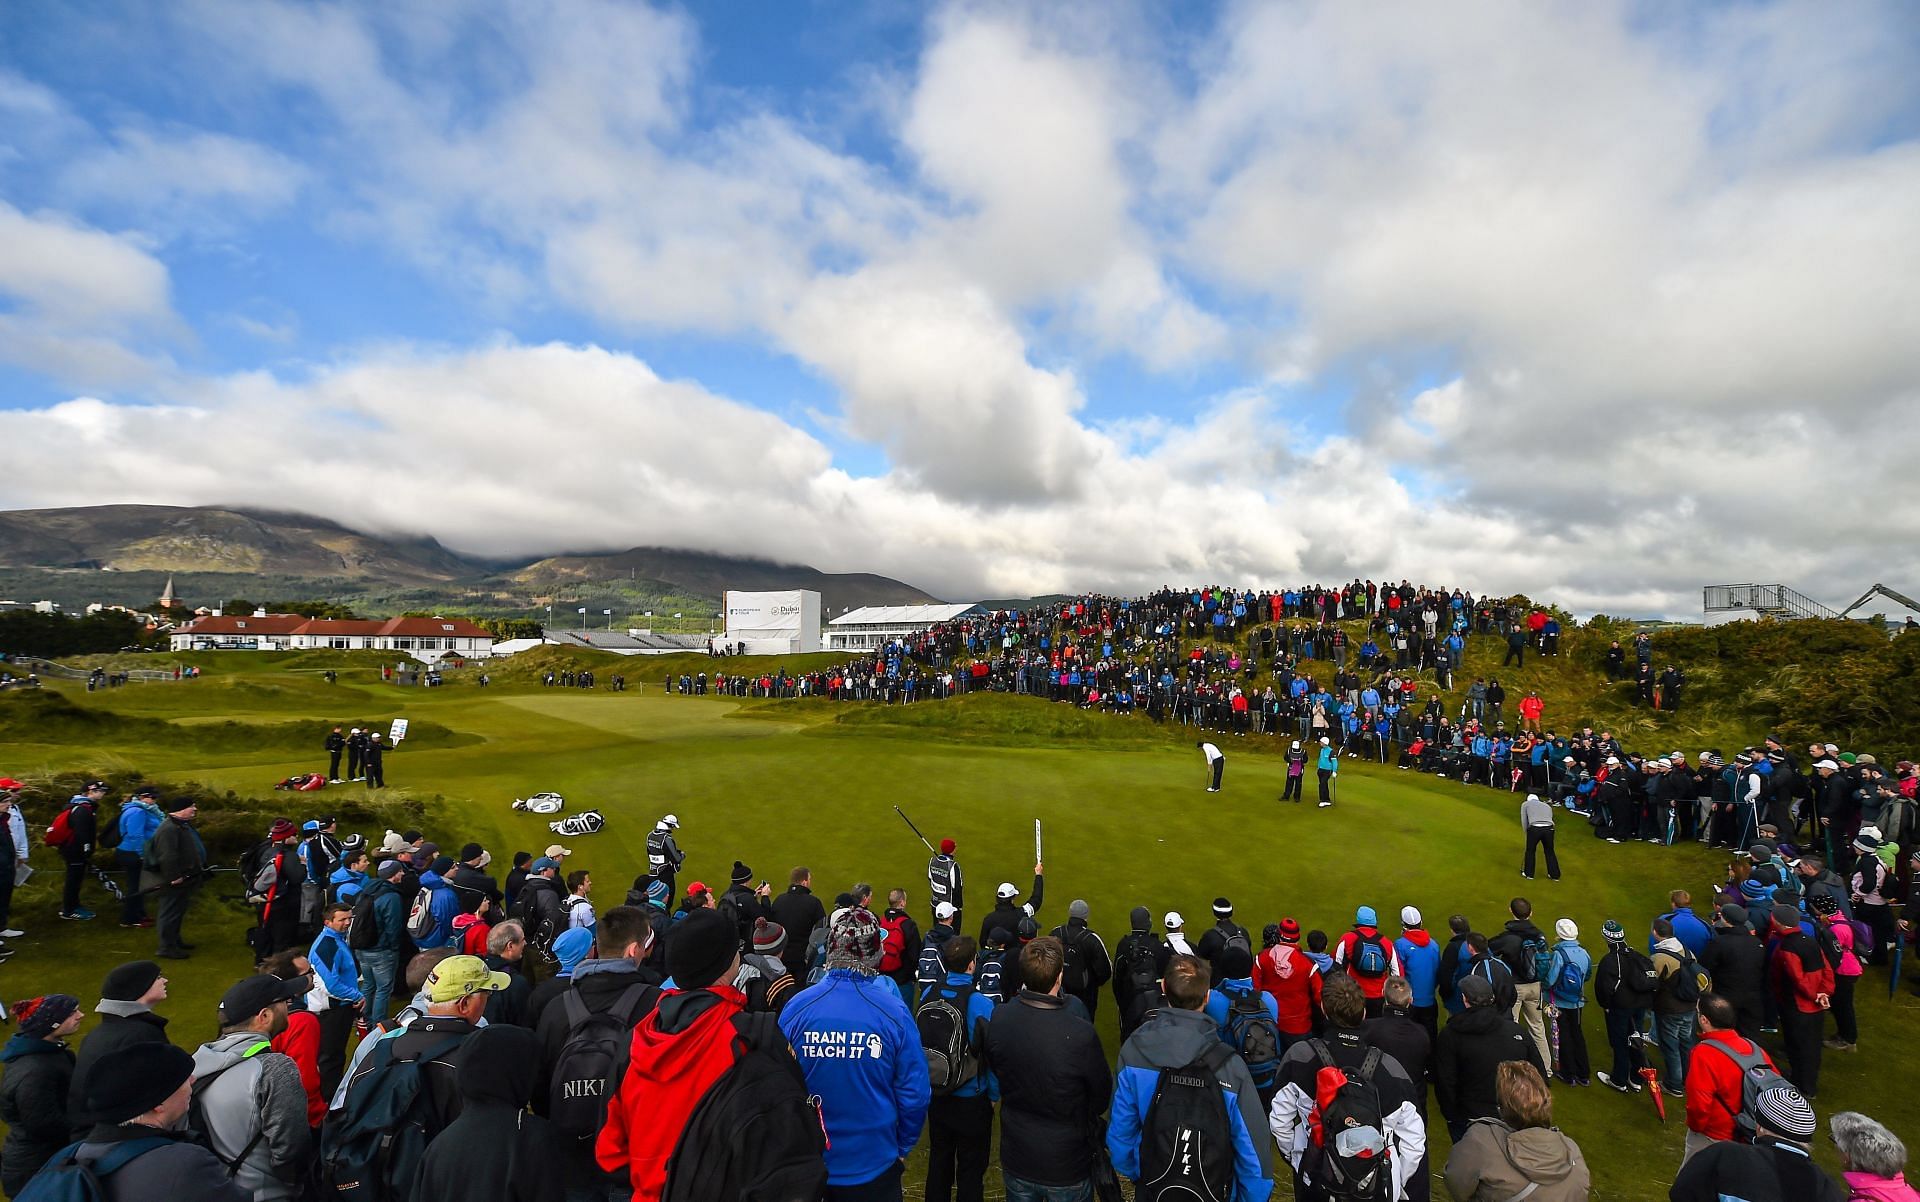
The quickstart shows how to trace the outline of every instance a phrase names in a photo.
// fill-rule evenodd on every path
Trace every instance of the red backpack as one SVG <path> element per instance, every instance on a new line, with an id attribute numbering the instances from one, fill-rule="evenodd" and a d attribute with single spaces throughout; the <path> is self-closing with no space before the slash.
<path id="1" fill-rule="evenodd" d="M 902 968 L 905 943 L 904 925 L 908 920 L 907 915 L 902 914 L 891 918 L 882 917 L 880 924 L 887 933 L 883 942 L 883 953 L 877 969 L 881 974 L 888 975 L 898 972 Z"/>
<path id="2" fill-rule="evenodd" d="M 71 823 L 71 816 L 74 806 L 68 805 L 59 812 L 47 830 L 44 839 L 45 845 L 55 848 L 64 848 L 74 843 L 75 835 Z"/>

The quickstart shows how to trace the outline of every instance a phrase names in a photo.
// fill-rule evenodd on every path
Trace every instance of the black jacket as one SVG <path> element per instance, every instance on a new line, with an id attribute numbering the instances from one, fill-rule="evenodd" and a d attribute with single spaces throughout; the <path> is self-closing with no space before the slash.
<path id="1" fill-rule="evenodd" d="M 1023 906 L 1018 899 L 997 899 L 995 908 L 987 914 L 983 920 L 977 942 L 983 947 L 987 945 L 990 934 L 995 929 L 1004 929 L 1011 935 L 1016 934 L 1021 919 L 1027 916 L 1028 907 L 1037 916 L 1042 904 L 1044 879 L 1036 874 L 1028 901 Z"/>
<path id="2" fill-rule="evenodd" d="M 1550 948 L 1552 943 L 1531 920 L 1514 919 L 1507 922 L 1503 930 L 1489 940 L 1489 951 L 1500 958 L 1512 972 L 1516 983 L 1537 981 L 1535 966 L 1523 947 L 1525 940 L 1536 940 Z"/>
<path id="3" fill-rule="evenodd" d="M 1096 1011 L 1099 991 L 1112 978 L 1112 965 L 1103 940 L 1096 933 L 1091 932 L 1085 920 L 1075 918 L 1050 933 L 1066 942 L 1070 940 L 1083 960 L 1086 978 L 1085 988 L 1077 993 L 1090 1012 Z"/>
<path id="4" fill-rule="evenodd" d="M 1107 1109 L 1113 1089 L 1112 1073 L 1093 1024 L 1068 1012 L 1063 999 L 1022 990 L 1014 1000 L 998 1007 L 985 1032 L 985 1054 L 998 1078 L 1001 1094 L 1001 1162 L 1004 1172 L 1044 1185 L 1071 1185 L 1089 1179 L 1098 1135 L 1097 1120 Z"/>
<path id="5" fill-rule="evenodd" d="M 1406 1011 L 1389 1008 L 1380 1016 L 1366 1021 L 1362 1029 L 1362 1038 L 1369 1046 L 1376 1047 L 1399 1062 L 1413 1082 L 1417 1092 L 1419 1113 L 1425 1115 L 1427 1098 L 1427 1075 L 1433 1055 L 1433 1047 L 1425 1028 L 1410 1018 Z"/>
<path id="6" fill-rule="evenodd" d="M 114 1059 L 118 1053 L 135 1044 L 149 1042 L 170 1042 L 164 1030 L 168 1020 L 147 1010 L 126 1014 L 102 1013 L 99 1026 L 85 1036 L 79 1046 L 73 1073 L 69 1104 L 70 1125 L 74 1138 L 81 1138 L 91 1130 L 94 1124 L 85 1102 L 85 1083 L 87 1075 L 96 1062 Z M 131 1003 L 101 1003 L 105 1005 L 131 1006 Z"/>
<path id="7" fill-rule="evenodd" d="M 1247 947 L 1250 955 L 1259 951 L 1245 929 L 1228 918 L 1216 920 L 1216 924 L 1204 932 L 1194 947 L 1196 955 L 1209 962 L 1215 984 L 1224 979 L 1220 959 L 1227 948 L 1229 937 L 1238 934 Z"/>
<path id="8" fill-rule="evenodd" d="M 1715 991 L 1735 1002 L 1757 1010 L 1765 997 L 1767 957 L 1765 945 L 1757 938 L 1745 933 L 1733 933 L 1723 930 L 1702 950 L 1699 960 L 1711 975 Z"/>
<path id="9" fill-rule="evenodd" d="M 804 981 L 807 969 L 807 940 L 809 935 L 826 917 L 824 906 L 807 886 L 791 885 L 786 892 L 773 899 L 771 905 L 775 920 L 785 929 L 788 938 L 781 958 L 797 981 Z"/>
<path id="10" fill-rule="evenodd" d="M 492 876 L 480 869 L 461 862 L 454 867 L 447 882 L 458 893 L 462 913 L 473 913 L 483 897 L 497 906 L 503 903 L 498 884 Z"/>
<path id="11" fill-rule="evenodd" d="M 17 1196 L 27 1180 L 58 1151 L 73 1140 L 66 1112 L 74 1073 L 75 1056 L 64 1043 L 15 1034 L 0 1052 L 0 1064 L 5 1065 L 0 1080 L 0 1120 L 8 1126 L 5 1142 L 0 1148 L 0 1188 L 10 1197 Z"/>
<path id="12" fill-rule="evenodd" d="M 1849 1191 L 1801 1152 L 1777 1146 L 1765 1138 L 1751 1145 L 1734 1142 L 1713 1142 L 1683 1164 L 1668 1193 L 1671 1202 L 1717 1202 L 1728 1197 L 1752 1199 L 1759 1202 L 1778 1199 L 1782 1202 L 1844 1202 Z"/>
<path id="13" fill-rule="evenodd" d="M 89 1130 L 77 1154 L 85 1161 L 97 1160 L 119 1142 L 157 1137 L 174 1141 L 135 1158 L 106 1179 L 103 1184 L 105 1202 L 151 1202 L 155 1199 L 191 1199 L 195 1202 L 251 1202 L 251 1193 L 234 1183 L 223 1164 L 185 1130 L 163 1131 L 148 1126 L 102 1124 Z"/>
<path id="14" fill-rule="evenodd" d="M 532 1033 L 517 1027 L 488 1027 L 468 1037 L 454 1081 L 463 1101 L 459 1115 L 430 1142 L 412 1196 L 421 1199 L 458 1198 L 465 1202 L 561 1202 L 565 1189 L 555 1134 L 543 1118 L 525 1113 L 536 1079 L 535 1039 Z"/>
<path id="15" fill-rule="evenodd" d="M 507 973 L 509 980 L 507 989 L 495 993 L 490 997 L 485 1014 L 489 1025 L 506 1024 L 530 1027 L 532 1023 L 531 1007 L 532 983 L 522 970 L 521 963 L 509 962 L 498 956 L 488 955 L 482 958 L 490 969 Z M 529 951 L 522 955 L 535 954 Z"/>
<path id="16" fill-rule="evenodd" d="M 575 968 L 575 977 L 564 984 L 576 991 L 589 1014 L 606 1013 L 630 986 L 647 985 L 629 1016 L 629 1030 L 652 1011 L 660 999 L 658 975 L 644 968 L 623 967 L 624 961 L 587 961 Z M 549 1112 L 554 1071 L 571 1030 L 564 997 L 555 998 L 542 1010 L 535 1031 L 538 1041 L 538 1066 L 533 1088 L 532 1102 L 535 1113 L 544 1116 Z M 594 1160 L 594 1138 L 574 1139 L 554 1131 L 568 1189 L 584 1189 L 596 1183 L 618 1186 L 623 1177 L 600 1170 Z"/>
<path id="17" fill-rule="evenodd" d="M 554 940 L 566 930 L 566 919 L 559 885 L 555 880 L 539 875 L 529 874 L 516 900 L 515 915 L 524 925 L 529 943 L 550 949 Z"/>
<path id="18" fill-rule="evenodd" d="M 750 949 L 752 933 L 756 919 L 762 917 L 777 922 L 770 904 L 761 902 L 751 885 L 737 884 L 731 886 L 720 898 L 717 905 L 724 912 L 730 912 L 738 929 L 743 949 Z"/>
<path id="19" fill-rule="evenodd" d="M 1456 978 L 1460 971 L 1463 957 L 1470 961 L 1471 953 L 1467 946 L 1465 935 L 1453 935 L 1441 951 L 1436 978 L 1436 1000 L 1442 1004 L 1458 1000 L 1455 986 Z"/>
<path id="20" fill-rule="evenodd" d="M 97 806 L 91 800 L 78 803 L 69 803 L 68 808 L 71 841 L 58 849 L 63 861 L 80 862 L 90 858 L 95 848 L 98 832 Z"/>
<path id="21" fill-rule="evenodd" d="M 1442 1112 L 1451 1128 L 1457 1132 L 1473 1119 L 1499 1117 L 1494 1075 L 1500 1062 L 1522 1059 L 1541 1070 L 1543 1078 L 1547 1075 L 1533 1040 L 1497 1005 L 1472 1007 L 1453 1017 L 1440 1033 L 1435 1060 L 1435 1089 Z"/>

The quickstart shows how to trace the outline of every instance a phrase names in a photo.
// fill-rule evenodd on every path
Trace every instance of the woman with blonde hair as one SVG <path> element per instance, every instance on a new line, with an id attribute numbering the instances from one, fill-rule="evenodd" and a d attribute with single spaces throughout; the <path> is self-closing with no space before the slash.
<path id="1" fill-rule="evenodd" d="M 1541 1072 L 1525 1061 L 1505 1061 L 1497 1067 L 1495 1084 L 1500 1118 L 1474 1120 L 1463 1138 L 1454 1145 L 1445 1169 L 1445 1184 L 1454 1202 L 1506 1202 L 1523 1196 L 1530 1202 L 1577 1202 L 1590 1196 L 1590 1174 L 1576 1144 L 1552 1125 L 1552 1095 Z"/>

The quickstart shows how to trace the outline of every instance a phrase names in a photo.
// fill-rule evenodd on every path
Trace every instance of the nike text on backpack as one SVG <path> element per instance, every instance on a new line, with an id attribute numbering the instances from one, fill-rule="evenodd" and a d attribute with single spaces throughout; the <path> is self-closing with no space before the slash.
<path id="1" fill-rule="evenodd" d="M 1265 1003 L 1267 996 L 1263 991 L 1222 990 L 1228 1001 L 1227 1041 L 1246 1064 L 1256 1088 L 1265 1089 L 1273 1084 L 1281 1060 L 1281 1041 L 1277 1023 L 1267 1010 Z"/>
<path id="2" fill-rule="evenodd" d="M 434 930 L 436 923 L 432 910 L 433 891 L 423 885 L 418 891 L 409 912 L 406 928 L 407 935 L 417 944 Z"/>
<path id="3" fill-rule="evenodd" d="M 1372 935 L 1360 934 L 1357 938 L 1351 959 L 1352 975 L 1372 979 L 1383 978 L 1388 974 L 1389 958 L 1382 939 L 1378 934 Z"/>
<path id="4" fill-rule="evenodd" d="M 150 1137 L 114 1143 L 103 1154 L 92 1160 L 80 1160 L 78 1154 L 81 1144 L 76 1142 L 61 1150 L 32 1178 L 15 1198 L 15 1202 L 104 1202 L 108 1196 L 104 1184 L 105 1180 L 143 1154 L 180 1142 L 165 1137 Z"/>
<path id="5" fill-rule="evenodd" d="M 594 1138 L 604 1124 L 609 1100 L 626 1069 L 632 1036 L 633 1017 L 653 986 L 640 981 L 626 988 L 605 1012 L 589 1012 L 576 985 L 562 995 L 568 1025 L 566 1038 L 555 1061 L 549 1100 L 549 1120 L 558 1132 L 577 1139 Z"/>
<path id="6" fill-rule="evenodd" d="M 1213 1041 L 1195 1061 L 1176 1069 L 1162 1069 L 1145 1117 L 1140 1154 L 1140 1174 L 1134 1196 L 1136 1202 L 1230 1202 L 1235 1193 L 1235 1152 L 1228 1106 L 1232 1104 L 1216 1075 L 1235 1053 L 1223 1043 Z"/>
<path id="7" fill-rule="evenodd" d="M 367 950 L 375 948 L 378 944 L 379 934 L 373 906 L 377 899 L 371 886 L 363 887 L 355 897 L 349 923 L 347 939 L 349 947 L 353 950 Z"/>
<path id="8" fill-rule="evenodd" d="M 920 1040 L 927 1062 L 932 1092 L 935 1096 L 949 1095 L 978 1075 L 980 1065 L 972 1046 L 968 1007 L 975 990 L 973 986 L 963 986 L 949 999 L 940 986 L 931 991 L 922 1003 L 916 1016 Z"/>
<path id="9" fill-rule="evenodd" d="M 1733 1061 L 1740 1071 L 1742 1085 L 1741 1108 L 1732 1112 L 1735 1121 L 1736 1137 L 1740 1142 L 1751 1142 L 1757 1129 L 1758 1099 L 1766 1090 L 1790 1084 L 1766 1061 L 1765 1052 L 1755 1042 L 1747 1054 L 1738 1053 L 1721 1041 L 1703 1039 L 1695 1046 L 1713 1049 Z"/>
<path id="10" fill-rule="evenodd" d="M 1385 1135 L 1384 1117 L 1374 1080 L 1384 1055 L 1379 1049 L 1370 1047 L 1358 1071 L 1340 1068 L 1325 1042 L 1316 1038 L 1311 1042 L 1320 1066 L 1315 1076 L 1315 1103 L 1309 1119 L 1310 1138 L 1301 1163 L 1302 1175 L 1330 1199 L 1382 1202 L 1392 1197 L 1391 1150 Z"/>
<path id="11" fill-rule="evenodd" d="M 338 1202 L 395 1202 L 409 1197 L 429 1140 L 424 1064 L 457 1048 L 462 1039 L 457 1035 L 425 1051 L 414 1061 L 395 1061 L 393 1039 L 382 1039 L 371 1054 L 369 1067 L 351 1083 L 342 1108 L 323 1128 L 320 1169 L 327 1197 Z"/>

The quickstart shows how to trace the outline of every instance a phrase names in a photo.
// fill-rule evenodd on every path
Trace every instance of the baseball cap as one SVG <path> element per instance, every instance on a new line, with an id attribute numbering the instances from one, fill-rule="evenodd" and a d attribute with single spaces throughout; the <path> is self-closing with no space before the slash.
<path id="1" fill-rule="evenodd" d="M 1166 930 L 1176 930 L 1182 928 L 1184 924 L 1184 918 L 1176 911 L 1168 911 L 1163 920 Z"/>
<path id="2" fill-rule="evenodd" d="M 226 1026 L 246 1021 L 277 1002 L 291 1000 L 306 994 L 311 984 L 304 978 L 284 980 L 270 974 L 257 974 L 238 981 L 223 994 L 218 1007 L 220 1024 Z"/>
<path id="3" fill-rule="evenodd" d="M 572 854 L 571 850 L 556 844 L 546 848 L 544 854 L 545 858 L 557 861 L 564 857 Z"/>
<path id="4" fill-rule="evenodd" d="M 661 818 L 661 824 L 672 829 L 677 829 L 680 823 L 676 815 L 670 813 Z"/>
<path id="5" fill-rule="evenodd" d="M 529 868 L 529 873 L 535 873 L 550 869 L 556 869 L 560 866 L 557 860 L 543 856 L 532 862 Z"/>
<path id="6" fill-rule="evenodd" d="M 443 960 L 429 973 L 422 991 L 431 1003 L 448 1003 L 476 993 L 502 991 L 509 987 L 510 979 L 506 973 L 490 970 L 479 956 L 457 955 Z"/>
<path id="7" fill-rule="evenodd" d="M 1421 912 L 1414 906 L 1409 905 L 1402 908 L 1400 915 L 1402 925 L 1408 927 L 1419 927 L 1422 922 Z"/>
<path id="8" fill-rule="evenodd" d="M 24 788 L 22 782 L 10 777 L 0 777 L 0 790 L 16 791 Z"/>
<path id="9" fill-rule="evenodd" d="M 1012 882 L 1004 882 L 997 888 L 997 897 L 1001 899 L 1010 899 L 1019 895 L 1020 891 Z"/>
<path id="10" fill-rule="evenodd" d="M 1463 1001 L 1469 1006 L 1478 1006 L 1492 1003 L 1494 996 L 1492 986 L 1486 979 L 1477 975 L 1469 975 L 1460 982 L 1460 991 Z"/>
<path id="11" fill-rule="evenodd" d="M 950 902 L 943 901 L 936 904 L 933 911 L 936 919 L 943 920 L 951 918 L 957 912 Z"/>

